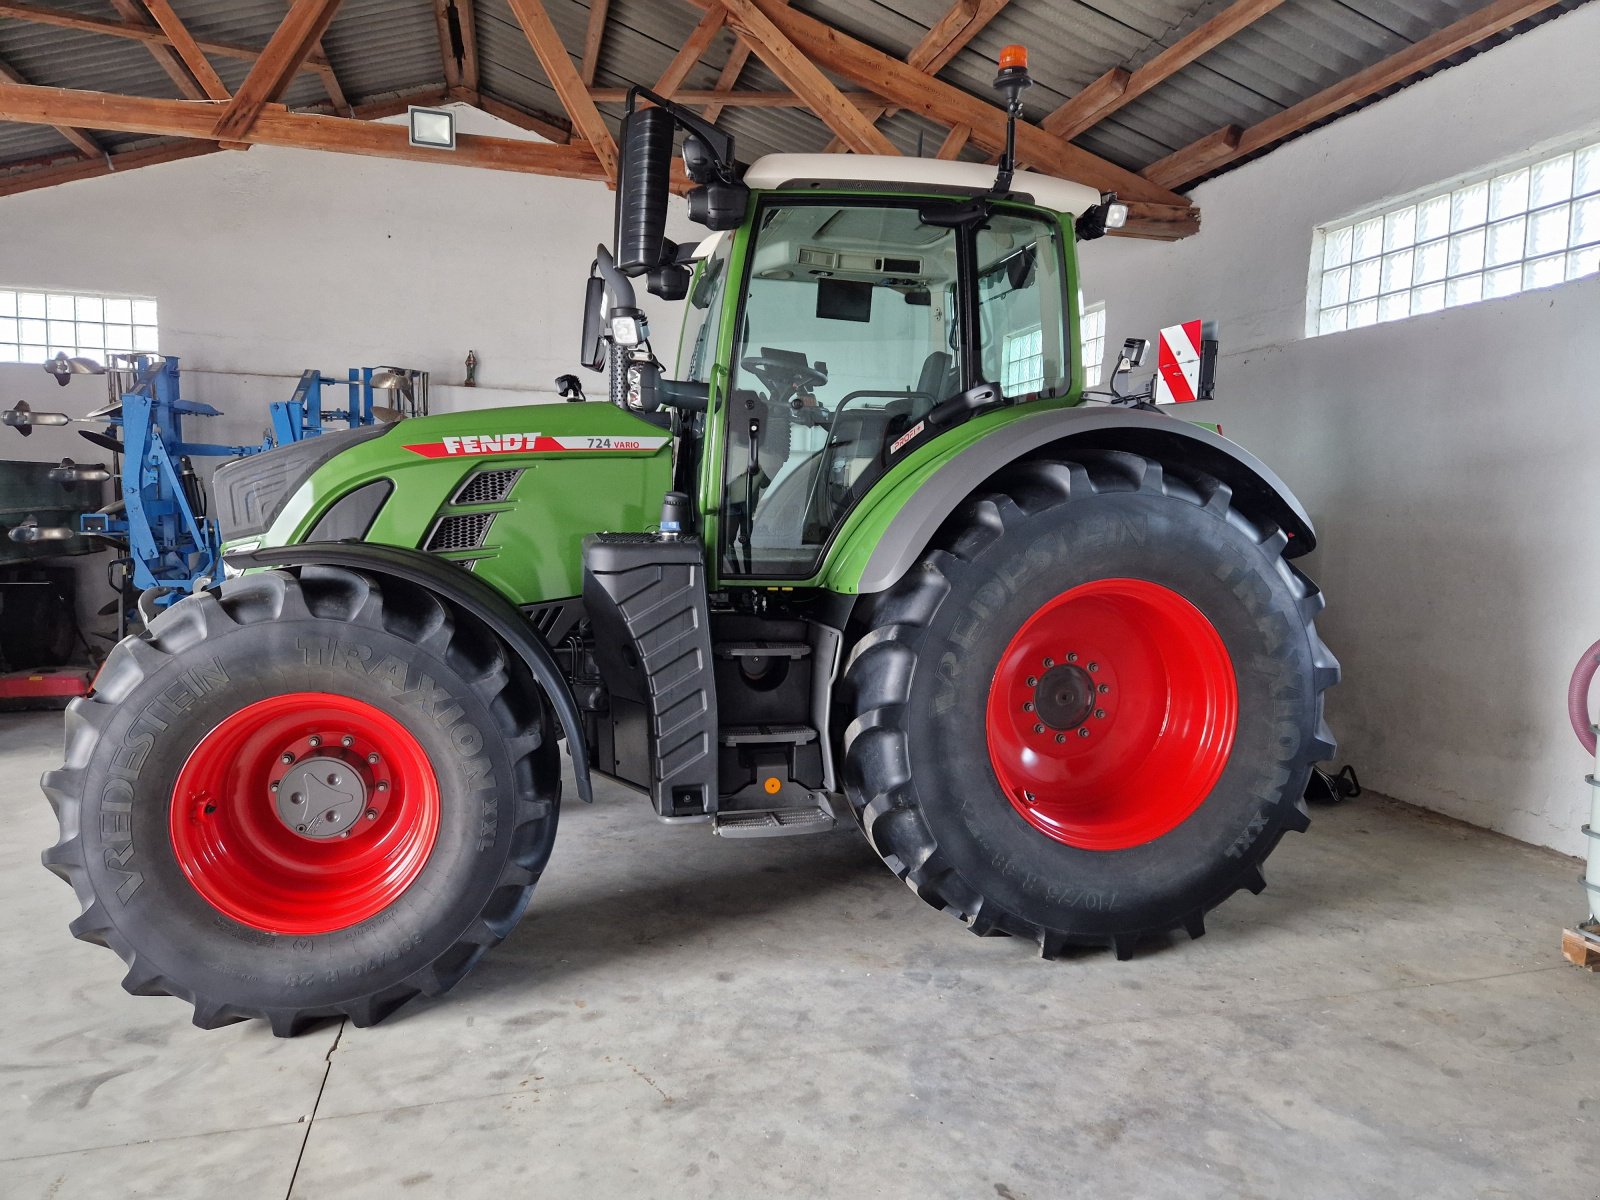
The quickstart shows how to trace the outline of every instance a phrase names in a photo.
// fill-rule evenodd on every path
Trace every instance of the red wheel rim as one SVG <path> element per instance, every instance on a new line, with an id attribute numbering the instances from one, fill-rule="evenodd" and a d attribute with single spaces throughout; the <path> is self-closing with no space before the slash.
<path id="1" fill-rule="evenodd" d="M 402 895 L 424 869 L 439 830 L 440 802 L 436 776 L 422 747 L 404 726 L 374 706 L 345 696 L 309 691 L 257 701 L 229 715 L 198 744 L 179 772 L 169 812 L 169 832 L 179 866 L 205 901 L 233 920 L 273 934 L 323 934 L 351 926 L 376 915 Z"/>
<path id="2" fill-rule="evenodd" d="M 1031 616 L 1005 648 L 991 684 L 986 713 L 990 761 L 1009 802 L 1035 828 L 1064 845 L 1096 850 L 1125 849 L 1151 841 L 1175 829 L 1201 805 L 1222 774 L 1234 742 L 1239 708 L 1232 662 L 1217 631 L 1197 607 L 1176 592 L 1148 581 L 1118 578 L 1085 583 L 1060 594 Z"/>

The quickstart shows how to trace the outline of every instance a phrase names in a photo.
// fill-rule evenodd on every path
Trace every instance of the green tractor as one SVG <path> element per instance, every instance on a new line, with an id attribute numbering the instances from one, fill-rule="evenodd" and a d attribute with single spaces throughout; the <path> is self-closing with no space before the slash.
<path id="1" fill-rule="evenodd" d="M 1334 752 L 1321 709 L 1339 668 L 1313 629 L 1321 593 L 1291 562 L 1315 543 L 1307 513 L 1269 469 L 1217 433 L 1144 404 L 1084 403 L 1075 243 L 1116 221 L 1114 196 L 1015 168 L 893 157 L 776 155 L 742 168 L 727 134 L 638 88 L 622 133 L 615 249 L 600 248 L 589 287 L 581 359 L 596 370 L 610 358 L 611 400 L 430 416 L 333 434 L 226 465 L 213 482 L 229 578 L 174 605 L 112 651 L 90 694 L 68 710 L 64 765 L 42 779 L 61 826 L 44 864 L 73 885 L 83 909 L 71 931 L 122 956 L 128 992 L 181 996 L 202 1028 L 259 1017 L 285 1037 L 324 1016 L 373 1024 L 415 995 L 444 993 L 515 926 L 551 853 L 558 821 L 564 740 L 581 801 L 598 773 L 647 794 L 661 822 L 702 824 L 723 838 L 807 835 L 853 819 L 892 872 L 978 934 L 1023 937 L 1052 959 L 1071 946 L 1106 946 L 1125 959 L 1141 939 L 1178 928 L 1199 937 L 1204 914 L 1240 888 L 1262 889 L 1261 864 L 1287 830 L 1304 830 L 1307 773 Z M 671 379 L 654 357 L 633 287 L 640 278 L 660 297 L 688 300 L 681 350 Z M 696 252 L 679 251 L 663 234 L 679 139 L 692 218 L 714 231 Z M 1014 116 L 1025 67 L 1001 76 Z"/>

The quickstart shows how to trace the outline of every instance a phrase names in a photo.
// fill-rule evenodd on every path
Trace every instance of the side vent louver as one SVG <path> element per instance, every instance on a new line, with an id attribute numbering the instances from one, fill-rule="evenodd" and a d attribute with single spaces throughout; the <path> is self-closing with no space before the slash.
<path id="1" fill-rule="evenodd" d="M 443 517 L 435 527 L 424 548 L 431 552 L 443 552 L 473 550 L 481 546 L 495 515 L 494 513 L 472 513 Z"/>
<path id="2" fill-rule="evenodd" d="M 451 505 L 468 505 L 498 503 L 506 499 L 522 473 L 520 469 L 491 469 L 475 473 L 463 483 L 451 501 Z"/>

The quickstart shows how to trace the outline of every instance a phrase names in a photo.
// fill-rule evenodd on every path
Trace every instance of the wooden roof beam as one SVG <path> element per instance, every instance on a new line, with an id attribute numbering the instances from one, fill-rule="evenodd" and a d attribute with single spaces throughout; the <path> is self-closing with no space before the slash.
<path id="1" fill-rule="evenodd" d="M 1364 70 L 1244 130 L 1232 148 L 1206 157 L 1195 150 L 1226 132 L 1220 130 L 1168 156 L 1162 163 L 1194 151 L 1197 157 L 1184 170 L 1170 173 L 1170 185 L 1177 188 L 1325 119 L 1432 66 L 1553 6 L 1558 0 L 1494 0 L 1490 4 Z"/>
<path id="2" fill-rule="evenodd" d="M 793 92 L 785 91 L 732 90 L 714 89 L 702 90 L 680 89 L 674 97 L 678 103 L 688 105 L 712 105 L 720 107 L 787 108 L 804 108 L 809 106 L 807 101 Z M 883 106 L 883 98 L 873 92 L 863 91 L 842 92 L 846 100 L 857 108 L 868 109 Z M 594 88 L 589 91 L 595 103 L 619 103 L 625 100 L 628 88 Z"/>
<path id="3" fill-rule="evenodd" d="M 209 100 L 224 101 L 231 99 L 230 92 L 168 0 L 143 0 L 144 6 L 170 40 L 171 45 L 200 86 Z"/>
<path id="4" fill-rule="evenodd" d="M 942 81 L 930 78 L 902 61 L 861 42 L 792 7 L 782 7 L 773 0 L 737 0 L 758 8 L 811 62 L 880 95 L 885 100 L 948 126 L 966 124 L 972 129 L 972 141 L 988 149 L 999 149 L 1005 141 L 1006 117 L 1004 110 Z M 1047 173 L 1115 192 L 1132 205 L 1141 202 L 1191 209 L 1188 200 L 1129 171 L 1050 134 L 1034 124 L 1019 121 L 1017 131 L 1019 156 Z M 722 0 L 688 0 L 700 8 Z"/>
<path id="5" fill-rule="evenodd" d="M 56 125 L 52 127 L 83 156 L 92 159 L 103 159 L 107 152 L 93 137 L 88 131 L 68 125 Z M 24 84 L 27 82 L 5 63 L 0 61 L 0 82 Z"/>
<path id="6" fill-rule="evenodd" d="M 579 70 L 572 62 L 541 0 L 509 0 L 510 6 L 575 129 L 590 146 L 610 179 L 615 177 L 617 158 L 616 146 L 609 129 L 590 95 Z"/>
<path id="7" fill-rule="evenodd" d="M 161 42 L 147 41 L 147 49 L 182 94 L 191 100 L 203 100 L 208 98 L 203 89 L 191 75 L 171 46 L 170 39 L 164 33 Z M 137 27 L 155 28 L 155 24 L 144 7 L 136 0 L 109 0 L 123 20 L 124 24 Z"/>
<path id="8" fill-rule="evenodd" d="M 314 49 L 337 10 L 340 0 L 295 0 L 288 13 L 216 124 L 215 131 L 218 140 L 243 142 L 267 105 L 277 98 Z"/>
<path id="9" fill-rule="evenodd" d="M 605 27 L 609 10 L 610 0 L 590 0 L 590 4 L 583 55 L 580 66 L 580 77 L 586 87 L 593 84 L 603 43 Z"/>
<path id="10" fill-rule="evenodd" d="M 727 12 L 729 22 L 740 36 L 749 42 L 755 52 L 813 111 L 850 149 L 867 154 L 897 155 L 899 151 L 823 73 L 818 64 L 818 58 L 801 50 L 772 17 L 751 0 L 717 0 Z M 768 7 L 785 16 L 791 16 L 793 11 L 767 0 Z"/>
<path id="11" fill-rule="evenodd" d="M 480 91 L 473 103 L 485 112 L 520 128 L 537 134 L 556 144 L 568 144 L 572 141 L 570 125 L 546 114 L 537 113 Z"/>
<path id="12" fill-rule="evenodd" d="M 8 196 L 79 180 L 117 174 L 140 167 L 175 161 L 218 152 L 221 148 L 214 143 L 202 141 L 184 141 L 172 144 L 98 155 L 89 159 L 53 163 L 30 170 L 0 173 L 0 197 Z"/>
<path id="13" fill-rule="evenodd" d="M 1117 68 L 1096 80 L 1045 118 L 1042 127 L 1062 138 L 1074 138 L 1117 109 L 1133 101 L 1281 4 L 1284 0 L 1237 0 L 1231 5 L 1130 73 Z"/>
<path id="14" fill-rule="evenodd" d="M 171 47 L 171 39 L 155 24 L 113 20 L 7 0 L 0 3 L 0 16 L 33 23 L 137 41 L 162 47 Z M 194 42 L 208 55 L 248 61 L 259 59 L 261 51 L 251 47 L 197 37 Z M 325 56 L 318 52 L 308 57 L 303 70 L 321 72 L 329 67 Z"/>
<path id="15" fill-rule="evenodd" d="M 719 8 L 710 8 L 705 11 L 685 42 L 658 80 L 653 90 L 670 100 L 725 25 L 727 12 Z"/>
<path id="16" fill-rule="evenodd" d="M 583 179 L 610 180 L 591 148 L 583 145 L 562 146 L 517 139 L 458 133 L 455 152 L 411 146 L 405 125 L 292 112 L 277 105 L 265 106 L 242 138 L 249 143 Z M 215 113 L 210 105 L 73 90 L 0 83 L 0 120 L 32 124 L 69 124 L 80 127 L 173 137 L 213 139 Z M 405 110 L 403 101 L 357 110 L 375 115 Z"/>
<path id="17" fill-rule="evenodd" d="M 952 5 L 906 56 L 906 63 L 931 76 L 935 75 L 945 66 L 1005 8 L 1010 0 L 955 0 Z M 874 122 L 897 114 L 898 108 L 891 107 L 867 113 L 868 119 Z M 842 148 L 836 140 L 827 149 L 831 151 Z"/>

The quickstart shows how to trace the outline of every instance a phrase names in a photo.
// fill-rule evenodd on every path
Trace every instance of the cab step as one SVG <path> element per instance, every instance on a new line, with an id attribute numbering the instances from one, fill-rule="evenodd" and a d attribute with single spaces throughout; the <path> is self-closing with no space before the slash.
<path id="1" fill-rule="evenodd" d="M 715 656 L 721 658 L 777 658 L 802 659 L 811 656 L 811 645 L 802 642 L 750 640 L 715 643 L 713 649 Z"/>
<path id="2" fill-rule="evenodd" d="M 718 813 L 712 820 L 712 833 L 725 838 L 763 838 L 799 835 L 826 832 L 834 828 L 837 822 L 833 812 L 821 804 L 814 806 L 760 810 L 736 811 Z"/>
<path id="3" fill-rule="evenodd" d="M 774 745 L 804 745 L 816 741 L 818 733 L 812 726 L 795 724 L 771 724 L 764 725 L 727 726 L 720 731 L 719 740 L 723 746 L 733 746 L 763 744 Z"/>

